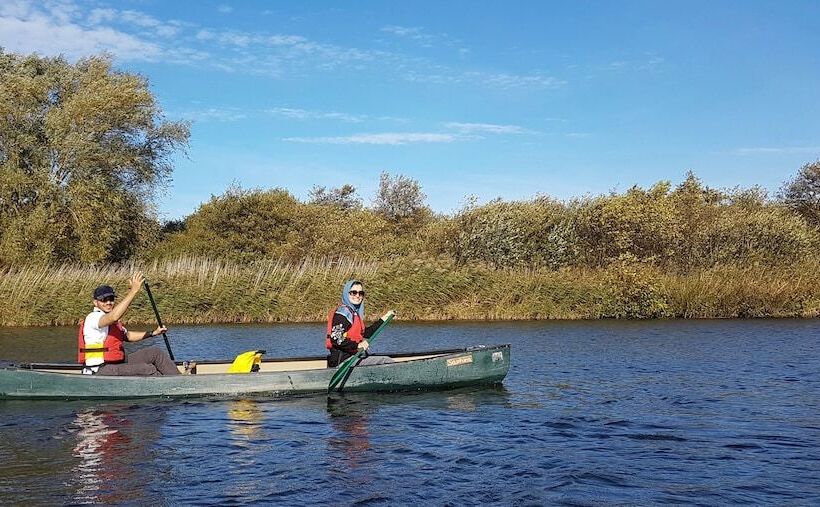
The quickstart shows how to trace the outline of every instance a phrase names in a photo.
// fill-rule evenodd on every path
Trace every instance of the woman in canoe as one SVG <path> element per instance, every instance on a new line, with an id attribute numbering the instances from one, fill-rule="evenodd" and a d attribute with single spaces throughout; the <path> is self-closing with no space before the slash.
<path id="1" fill-rule="evenodd" d="M 127 355 L 123 346 L 123 342 L 135 342 L 161 334 L 168 329 L 162 326 L 147 332 L 128 331 L 119 321 L 141 289 L 144 279 L 141 272 L 136 272 L 130 280 L 129 292 L 115 306 L 116 294 L 109 285 L 100 285 L 93 293 L 93 310 L 80 324 L 78 340 L 78 361 L 85 366 L 82 373 L 89 374 L 123 376 L 132 375 L 141 376 L 164 375 L 176 375 L 180 374 L 175 364 L 165 352 L 157 347 L 148 347 Z"/>
<path id="2" fill-rule="evenodd" d="M 368 326 L 364 326 L 365 306 L 364 302 L 365 294 L 362 282 L 355 280 L 350 280 L 343 286 L 341 302 L 328 316 L 326 339 L 326 347 L 329 351 L 327 362 L 327 367 L 336 367 L 346 359 L 360 351 L 365 351 L 365 356 L 357 365 L 368 365 L 383 364 L 393 362 L 392 358 L 385 356 L 369 355 L 369 344 L 367 340 L 384 321 L 393 314 L 392 310 L 387 313 L 380 319 Z"/>

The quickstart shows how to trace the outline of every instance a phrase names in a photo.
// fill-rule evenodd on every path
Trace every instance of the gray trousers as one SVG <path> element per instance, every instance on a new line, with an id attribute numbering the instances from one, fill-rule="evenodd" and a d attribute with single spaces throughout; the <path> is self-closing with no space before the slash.
<path id="1" fill-rule="evenodd" d="M 165 351 L 157 347 L 148 347 L 139 350 L 126 356 L 126 362 L 115 364 L 104 364 L 97 372 L 98 375 L 116 376 L 144 376 L 167 375 L 179 375 L 180 373 L 176 366 Z"/>
<path id="2" fill-rule="evenodd" d="M 356 365 L 361 366 L 375 365 L 393 363 L 394 361 L 391 357 L 387 356 L 372 355 L 368 355 L 360 360 Z"/>

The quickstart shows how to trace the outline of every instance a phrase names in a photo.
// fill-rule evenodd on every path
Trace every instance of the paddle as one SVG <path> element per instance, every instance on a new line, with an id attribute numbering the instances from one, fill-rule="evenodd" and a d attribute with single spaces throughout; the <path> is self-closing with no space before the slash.
<path id="1" fill-rule="evenodd" d="M 157 322 L 159 327 L 164 327 L 162 323 L 160 315 L 157 306 L 153 297 L 147 280 L 144 280 L 144 285 L 149 299 L 153 308 Z M 164 339 L 167 350 L 172 361 L 175 359 L 173 354 L 171 348 L 168 338 L 165 332 L 163 332 L 162 335 Z"/>
<path id="2" fill-rule="evenodd" d="M 349 372 L 355 365 L 358 361 L 364 355 L 365 351 L 361 350 L 344 361 L 331 378 L 328 388 L 328 392 L 332 391 L 333 388 L 349 376 Z M 368 343 L 372 345 L 382 330 L 392 321 L 394 314 L 391 313 L 368 339 Z M 343 384 L 338 388 L 341 390 Z"/>

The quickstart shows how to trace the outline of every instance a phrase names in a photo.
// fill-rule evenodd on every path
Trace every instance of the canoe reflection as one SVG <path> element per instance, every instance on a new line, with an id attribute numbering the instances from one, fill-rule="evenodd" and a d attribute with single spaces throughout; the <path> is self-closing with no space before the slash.
<path id="1" fill-rule="evenodd" d="M 334 474 L 343 476 L 362 465 L 367 458 L 366 453 L 370 448 L 370 438 L 368 427 L 367 404 L 355 398 L 349 398 L 343 395 L 336 395 L 327 397 L 327 408 L 330 424 L 337 434 L 327 439 L 331 453 L 341 461 L 333 469 Z"/>

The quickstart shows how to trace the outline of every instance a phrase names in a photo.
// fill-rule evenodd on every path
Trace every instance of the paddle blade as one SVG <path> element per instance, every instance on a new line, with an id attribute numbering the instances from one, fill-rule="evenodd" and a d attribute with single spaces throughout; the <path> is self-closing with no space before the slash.
<path id="1" fill-rule="evenodd" d="M 350 369 L 355 362 L 360 358 L 360 354 L 358 353 L 345 360 L 337 370 L 332 377 L 328 387 L 328 391 L 330 391 L 338 385 L 347 374 Z"/>

